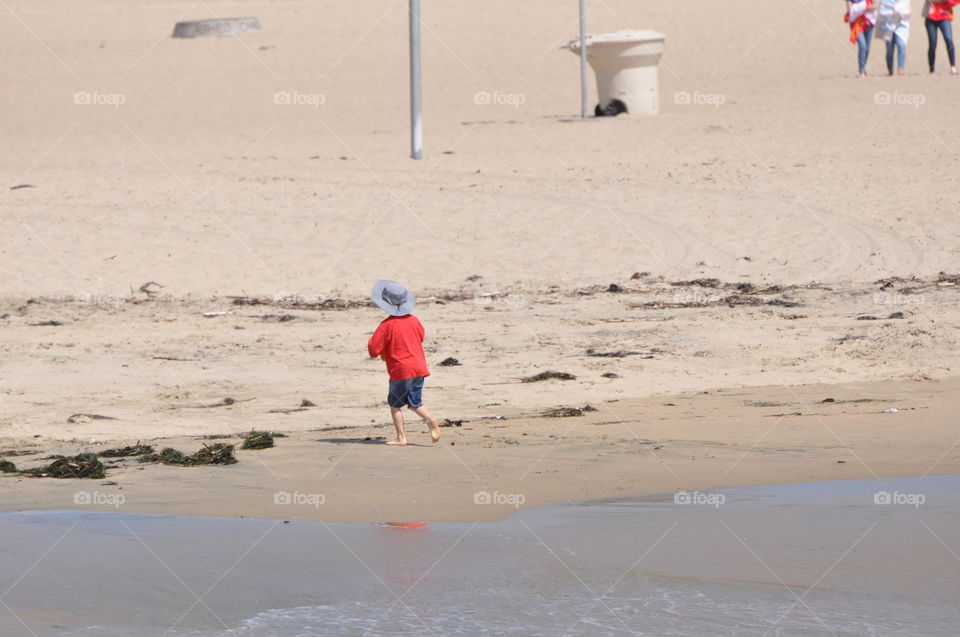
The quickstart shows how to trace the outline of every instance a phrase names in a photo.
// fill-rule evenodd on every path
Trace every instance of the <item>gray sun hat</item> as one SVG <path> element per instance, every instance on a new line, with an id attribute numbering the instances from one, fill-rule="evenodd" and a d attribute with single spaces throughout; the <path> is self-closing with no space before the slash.
<path id="1" fill-rule="evenodd" d="M 397 282 L 386 280 L 380 280 L 375 283 L 371 295 L 371 300 L 380 308 L 389 314 L 395 316 L 403 316 L 412 313 L 416 303 L 416 295 Z"/>

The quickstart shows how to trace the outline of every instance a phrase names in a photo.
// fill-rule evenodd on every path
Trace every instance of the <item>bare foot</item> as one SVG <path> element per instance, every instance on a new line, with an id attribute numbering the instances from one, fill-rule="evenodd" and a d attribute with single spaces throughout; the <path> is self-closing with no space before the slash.
<path id="1" fill-rule="evenodd" d="M 907 74 L 905 70 L 906 69 L 898 69 L 898 75 L 901 76 L 906 76 Z"/>
<path id="2" fill-rule="evenodd" d="M 438 442 L 441 436 L 441 432 L 438 425 L 438 422 L 435 418 L 430 420 L 428 424 L 430 428 L 432 441 L 434 443 Z"/>
<path id="3" fill-rule="evenodd" d="M 386 442 L 387 445 L 398 446 L 404 446 L 408 445 L 406 440 L 396 439 L 390 441 Z"/>
<path id="4" fill-rule="evenodd" d="M 958 74 L 958 70 L 957 67 L 952 67 L 951 69 L 951 73 L 952 75 L 956 75 Z"/>
<path id="5" fill-rule="evenodd" d="M 866 73 L 864 72 L 860 72 L 858 76 L 858 79 L 862 79 L 866 78 Z"/>

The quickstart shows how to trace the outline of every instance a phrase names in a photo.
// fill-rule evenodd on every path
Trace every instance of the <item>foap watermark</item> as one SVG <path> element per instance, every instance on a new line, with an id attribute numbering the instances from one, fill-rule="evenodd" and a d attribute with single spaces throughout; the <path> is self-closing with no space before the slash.
<path id="1" fill-rule="evenodd" d="M 876 105 L 910 106 L 918 108 L 926 103 L 926 95 L 919 93 L 904 93 L 897 91 L 879 91 L 874 93 L 873 100 Z"/>
<path id="2" fill-rule="evenodd" d="M 705 93 L 697 91 L 680 91 L 673 94 L 673 98 L 674 104 L 685 106 L 689 105 L 700 106 L 711 106 L 717 109 L 726 102 L 726 95 L 718 93 Z"/>
<path id="3" fill-rule="evenodd" d="M 473 100 L 476 105 L 510 106 L 518 108 L 526 103 L 526 98 L 525 94 L 517 93 L 503 93 L 499 91 L 480 91 L 474 94 Z"/>
<path id="4" fill-rule="evenodd" d="M 74 505 L 87 506 L 113 506 L 117 508 L 124 504 L 126 500 L 125 495 L 121 494 L 103 493 L 96 491 L 92 492 L 84 491 L 79 491 L 74 493 L 73 498 Z"/>
<path id="5" fill-rule="evenodd" d="M 526 499 L 524 494 L 508 493 L 502 493 L 498 491 L 491 492 L 485 491 L 479 491 L 473 495 L 474 504 L 479 505 L 505 505 L 514 506 L 514 508 L 518 508 L 524 504 Z"/>
<path id="6" fill-rule="evenodd" d="M 74 93 L 73 98 L 74 104 L 79 105 L 102 106 L 109 106 L 118 108 L 126 102 L 126 95 L 119 93 L 106 93 L 98 91 L 80 91 Z"/>
<path id="7" fill-rule="evenodd" d="M 873 299 L 874 305 L 908 305 L 919 306 L 926 302 L 925 296 L 921 294 L 907 294 L 896 292 L 878 292 L 873 295 Z"/>
<path id="8" fill-rule="evenodd" d="M 723 298 L 717 294 L 708 294 L 703 292 L 693 291 L 686 291 L 682 292 L 678 291 L 673 294 L 673 303 L 680 305 L 709 305 L 720 301 Z"/>
<path id="9" fill-rule="evenodd" d="M 911 506 L 918 508 L 925 503 L 926 499 L 925 495 L 921 493 L 902 493 L 898 491 L 891 492 L 883 491 L 874 492 L 873 500 L 875 505 L 902 505 Z"/>
<path id="10" fill-rule="evenodd" d="M 288 91 L 280 91 L 273 94 L 273 98 L 274 104 L 278 105 L 309 106 L 317 108 L 326 103 L 325 95 L 318 93 L 304 93 L 297 91 L 290 92 Z"/>
<path id="11" fill-rule="evenodd" d="M 274 492 L 273 499 L 275 505 L 285 505 L 312 506 L 316 508 L 325 503 L 325 497 L 323 494 L 311 493 L 302 493 L 298 491 L 291 492 L 283 491 Z"/>
<path id="12" fill-rule="evenodd" d="M 679 491 L 674 494 L 674 503 L 684 505 L 699 505 L 712 506 L 718 508 L 725 503 L 726 499 L 725 495 L 720 493 L 704 493 L 697 491 L 690 492 L 686 491 Z"/>
<path id="13" fill-rule="evenodd" d="M 97 306 L 118 307 L 122 306 L 126 302 L 125 297 L 117 295 L 88 293 L 86 292 L 79 292 L 73 295 L 72 300 L 74 303 Z"/>

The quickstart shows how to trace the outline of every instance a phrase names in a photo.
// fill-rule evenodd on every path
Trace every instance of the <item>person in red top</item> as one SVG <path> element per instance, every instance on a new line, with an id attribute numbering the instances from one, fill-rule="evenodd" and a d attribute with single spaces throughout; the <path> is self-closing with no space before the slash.
<path id="1" fill-rule="evenodd" d="M 390 315 L 381 322 L 368 342 L 368 352 L 371 358 L 379 357 L 385 360 L 390 381 L 387 400 L 397 437 L 385 444 L 405 447 L 407 443 L 404 428 L 403 407 L 408 407 L 424 420 L 431 432 L 432 441 L 436 443 L 441 435 L 437 422 L 422 403 L 422 391 L 425 377 L 430 375 L 422 346 L 425 330 L 419 320 L 411 313 L 415 307 L 416 295 L 400 284 L 392 281 L 380 280 L 374 286 L 370 300 Z"/>
<path id="2" fill-rule="evenodd" d="M 960 4 L 960 0 L 926 0 L 923 9 L 928 37 L 928 60 L 930 73 L 935 73 L 935 66 L 938 30 L 942 32 L 947 50 L 952 75 L 958 74 L 952 29 L 953 11 L 954 5 Z"/>

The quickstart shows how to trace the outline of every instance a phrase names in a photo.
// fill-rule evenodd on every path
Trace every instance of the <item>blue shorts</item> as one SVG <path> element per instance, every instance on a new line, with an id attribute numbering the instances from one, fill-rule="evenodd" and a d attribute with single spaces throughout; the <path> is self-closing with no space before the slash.
<path id="1" fill-rule="evenodd" d="M 394 381 L 390 381 L 387 401 L 390 406 L 394 408 L 401 408 L 405 406 L 416 408 L 422 406 L 422 393 L 424 381 L 424 377 L 414 377 L 406 379 Z"/>

